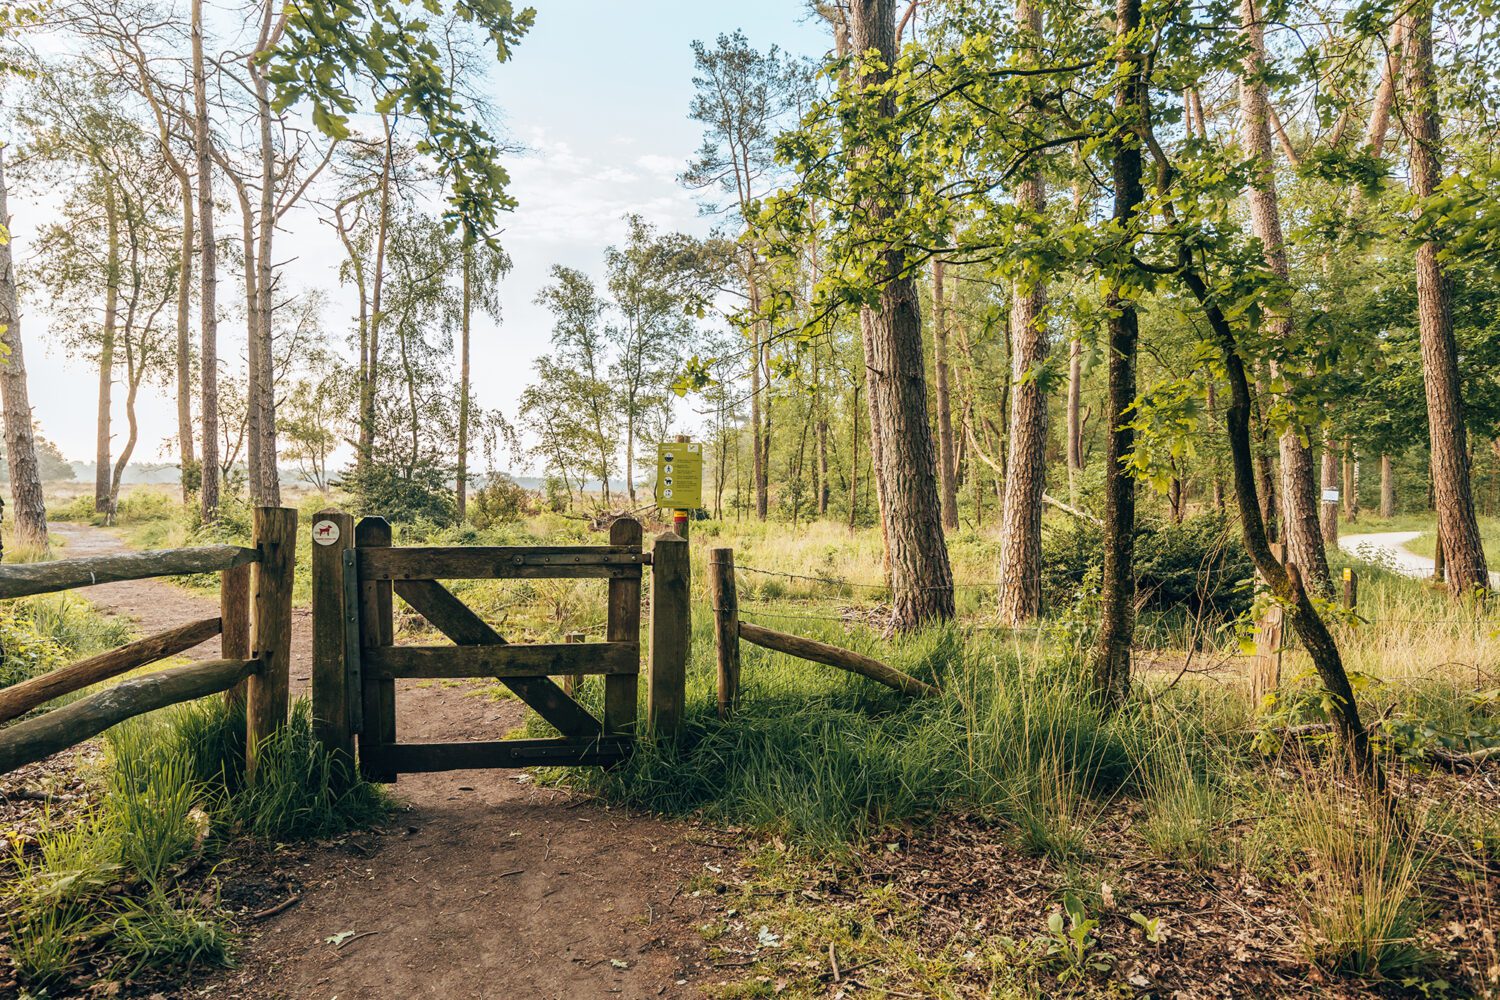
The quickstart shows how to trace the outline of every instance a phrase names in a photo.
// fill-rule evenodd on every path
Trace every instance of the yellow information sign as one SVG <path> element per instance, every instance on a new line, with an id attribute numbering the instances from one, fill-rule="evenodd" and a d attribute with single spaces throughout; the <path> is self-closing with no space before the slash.
<path id="1" fill-rule="evenodd" d="M 664 442 L 657 445 L 657 469 L 655 498 L 659 507 L 677 510 L 692 510 L 702 506 L 702 475 L 703 469 L 701 445 L 695 442 Z"/>

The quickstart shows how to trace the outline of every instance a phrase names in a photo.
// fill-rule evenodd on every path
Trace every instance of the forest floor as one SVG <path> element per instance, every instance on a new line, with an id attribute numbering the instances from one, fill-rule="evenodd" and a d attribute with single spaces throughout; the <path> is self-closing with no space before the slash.
<path id="1" fill-rule="evenodd" d="M 240 908 L 244 940 L 236 969 L 192 984 L 189 993 L 228 997 L 410 997 L 647 998 L 693 996 L 714 973 L 696 929 L 711 903 L 682 887 L 724 854 L 711 831 L 611 809 L 561 790 L 538 786 L 523 772 L 479 771 L 404 776 L 391 790 L 398 807 L 385 828 L 303 848 L 250 849 L 220 868 L 225 903 Z M 432 739 L 496 738 L 523 722 L 524 705 L 476 696 L 472 687 L 402 686 L 397 698 L 403 738 Z M 138 581 L 97 586 L 83 592 L 102 612 L 130 616 L 146 634 L 216 613 L 217 602 L 168 583 Z M 84 525 L 58 524 L 69 557 L 127 550 L 111 532 Z M 310 613 L 298 608 L 294 621 L 292 681 L 294 695 L 305 692 L 310 670 Z M 190 659 L 216 656 L 215 643 L 186 654 Z"/>

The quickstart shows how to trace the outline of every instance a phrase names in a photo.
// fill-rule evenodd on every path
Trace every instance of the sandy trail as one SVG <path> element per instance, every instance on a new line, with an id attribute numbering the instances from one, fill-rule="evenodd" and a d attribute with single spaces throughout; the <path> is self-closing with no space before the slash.
<path id="1" fill-rule="evenodd" d="M 1415 531 L 1400 531 L 1346 535 L 1341 535 L 1338 542 L 1341 549 L 1357 557 L 1383 563 L 1402 575 L 1415 578 L 1432 578 L 1435 567 L 1435 559 L 1409 551 L 1406 546 L 1423 533 Z M 1490 576 L 1492 586 L 1500 586 L 1500 571 L 1491 571 Z"/>
<path id="2" fill-rule="evenodd" d="M 240 956 L 240 968 L 203 987 L 215 996 L 313 998 L 646 998 L 698 996 L 698 985 L 713 974 L 694 926 L 705 919 L 703 903 L 681 889 L 685 880 L 722 856 L 721 849 L 689 839 L 693 828 L 598 806 L 559 790 L 539 788 L 513 770 L 403 776 L 393 790 L 402 808 L 387 831 L 355 849 L 333 845 L 313 851 L 300 874 L 306 887 L 298 904 L 255 927 Z M 471 688 L 407 685 L 397 691 L 401 739 L 495 739 L 523 721 L 522 704 L 475 697 Z M 80 592 L 107 612 L 131 616 L 146 633 L 216 613 L 217 601 L 157 580 L 100 585 Z M 54 532 L 67 540 L 66 557 L 126 550 L 107 530 L 59 523 Z M 311 615 L 299 609 L 294 622 L 292 676 L 294 693 L 305 688 L 309 671 Z M 361 935 L 336 949 L 324 939 L 345 932 Z M 187 655 L 216 657 L 216 640 Z"/>

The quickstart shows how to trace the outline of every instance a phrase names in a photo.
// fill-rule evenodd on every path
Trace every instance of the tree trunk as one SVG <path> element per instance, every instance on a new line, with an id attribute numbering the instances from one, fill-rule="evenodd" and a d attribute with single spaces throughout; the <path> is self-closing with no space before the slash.
<path id="1" fill-rule="evenodd" d="M 1489 577 L 1473 503 L 1456 345 L 1452 325 L 1448 286 L 1438 255 L 1441 248 L 1436 238 L 1428 238 L 1418 245 L 1415 262 L 1421 347 L 1430 436 L 1433 483 L 1439 527 L 1444 543 L 1450 590 L 1454 595 L 1489 590 Z M 1410 141 L 1410 170 L 1412 193 L 1418 199 L 1430 198 L 1440 181 L 1442 149 L 1433 73 L 1432 0 L 1423 0 L 1412 9 L 1406 57 L 1407 110 L 1404 118 Z"/>
<path id="2" fill-rule="evenodd" d="M 1108 308 L 1108 381 L 1102 581 L 1099 630 L 1093 664 L 1094 686 L 1102 705 L 1111 709 L 1120 705 L 1129 694 L 1131 645 L 1133 638 L 1135 587 L 1133 559 L 1135 527 L 1135 481 L 1122 465 L 1134 449 L 1134 434 L 1126 415 L 1136 396 L 1136 359 L 1139 333 L 1136 303 L 1123 297 L 1117 280 L 1105 295 Z M 1122 119 L 1142 122 L 1146 113 L 1143 72 L 1134 37 L 1140 25 L 1141 0 L 1116 0 L 1117 78 L 1115 106 Z M 1114 195 L 1113 217 L 1120 230 L 1129 231 L 1144 199 L 1140 138 L 1124 128 L 1112 140 Z"/>
<path id="3" fill-rule="evenodd" d="M 1321 455 L 1321 487 L 1324 494 L 1320 498 L 1320 528 L 1321 536 L 1326 545 L 1332 546 L 1337 544 L 1339 525 L 1339 502 L 1325 499 L 1329 491 L 1338 491 L 1340 483 L 1340 457 L 1331 437 L 1325 435 Z"/>
<path id="4" fill-rule="evenodd" d="M 1261 240 L 1268 268 L 1280 278 L 1288 279 L 1289 271 L 1281 225 L 1274 171 L 1267 94 L 1264 79 L 1266 57 L 1263 25 L 1255 0 L 1241 0 L 1242 30 L 1247 46 L 1240 92 L 1244 146 L 1257 160 L 1257 174 L 1248 191 L 1253 233 Z M 1331 593 L 1331 583 L 1318 524 L 1318 512 L 1310 449 L 1302 443 L 1295 428 L 1283 432 L 1280 443 L 1285 513 L 1285 532 L 1288 560 L 1295 562 L 1318 594 Z M 1292 332 L 1292 319 L 1279 309 L 1267 317 L 1273 338 L 1288 339 Z"/>
<path id="5" fill-rule="evenodd" d="M 471 293 L 473 247 L 474 239 L 466 222 L 464 229 L 460 363 L 460 388 L 458 422 L 457 467 L 455 489 L 458 521 L 462 522 L 466 519 L 467 501 L 469 413 L 470 407 L 470 373 Z"/>
<path id="6" fill-rule="evenodd" d="M 191 494 L 192 468 L 195 459 L 191 399 L 190 313 L 193 247 L 195 230 L 193 199 L 194 195 L 190 177 L 185 168 L 177 171 L 182 200 L 182 228 L 177 279 L 175 377 L 178 430 L 178 444 L 183 504 L 188 503 Z"/>
<path id="7" fill-rule="evenodd" d="M 1083 441 L 1081 403 L 1082 381 L 1082 341 L 1076 338 L 1069 343 L 1069 371 L 1066 408 L 1067 459 L 1070 485 L 1070 493 L 1074 491 L 1076 476 L 1083 471 Z"/>
<path id="8" fill-rule="evenodd" d="M 115 188 L 112 178 L 105 176 L 104 180 L 107 235 L 104 308 L 98 362 L 98 377 L 96 443 L 95 512 L 110 516 L 112 390 L 114 371 L 114 352 L 118 321 L 120 266 L 120 237 L 119 214 Z"/>
<path id="9" fill-rule="evenodd" d="M 1226 498 L 1221 463 L 1217 455 L 1213 459 L 1213 472 L 1212 491 L 1213 501 L 1216 512 L 1222 515 L 1226 510 Z M 1205 373 L 1207 414 L 1211 426 L 1217 428 L 1218 422 L 1217 392 L 1211 373 Z"/>
<path id="10" fill-rule="evenodd" d="M 1007 474 L 1004 485 L 998 577 L 998 618 L 1002 625 L 1018 626 L 1040 615 L 1042 495 L 1044 491 L 1047 401 L 1041 387 L 1040 372 L 1047 350 L 1045 321 L 1046 287 L 1039 274 L 1028 274 L 1013 281 L 1011 292 L 1011 405 L 1009 415 Z M 1045 210 L 1045 191 L 1039 166 L 1017 183 L 1014 205 L 1023 216 L 1040 216 Z M 1041 37 L 1042 11 L 1029 0 L 1017 0 L 1016 25 L 1031 40 Z M 1029 63 L 1035 57 L 1028 51 L 1024 57 Z"/>
<path id="11" fill-rule="evenodd" d="M 219 476 L 219 414 L 217 372 L 217 260 L 213 213 L 212 170 L 207 104 L 207 84 L 204 53 L 202 0 L 192 0 L 191 19 L 194 101 L 194 143 L 197 168 L 200 257 L 200 354 L 201 376 L 200 390 L 202 457 L 200 496 L 201 517 L 206 522 L 216 521 L 220 499 Z"/>
<path id="12" fill-rule="evenodd" d="M 1346 436 L 1342 448 L 1342 499 L 1345 519 L 1351 523 L 1357 521 L 1359 510 L 1359 464 L 1352 440 Z"/>
<path id="13" fill-rule="evenodd" d="M 933 298 L 933 338 L 935 407 L 938 436 L 938 466 L 942 523 L 945 530 L 955 531 L 959 528 L 957 497 L 957 482 L 949 384 L 948 345 L 948 312 L 945 279 L 945 264 L 941 257 L 934 256 L 932 264 Z"/>
<path id="14" fill-rule="evenodd" d="M 261 165 L 257 243 L 257 298 L 254 306 L 257 316 L 256 331 L 258 339 L 253 349 L 258 356 L 259 381 L 251 390 L 251 398 L 259 412 L 259 466 L 251 471 L 258 480 L 260 501 L 265 506 L 280 507 L 280 498 L 275 401 L 275 387 L 273 313 L 273 240 L 277 220 L 275 207 L 276 155 L 272 133 L 272 111 L 269 87 L 260 70 L 260 56 L 272 43 L 274 2 L 265 0 L 260 43 L 248 62 L 256 96 Z"/>
<path id="15" fill-rule="evenodd" d="M 14 537 L 17 544 L 46 552 L 48 545 L 46 510 L 35 447 L 33 424 L 22 345 L 18 292 L 9 239 L 8 191 L 4 172 L 3 149 L 0 145 L 0 347 L 0 403 L 3 407 L 5 449 L 12 497 L 12 513 L 15 523 Z"/>
<path id="16" fill-rule="evenodd" d="M 762 379 L 762 323 L 759 317 L 761 305 L 756 269 L 756 261 L 752 252 L 746 263 L 746 273 L 749 305 L 752 321 L 748 331 L 751 343 L 751 391 L 752 477 L 755 495 L 755 507 L 757 518 L 764 522 L 768 515 L 769 479 L 768 475 L 769 445 L 769 399 L 762 399 Z"/>
<path id="17" fill-rule="evenodd" d="M 1380 517 L 1387 519 L 1394 517 L 1396 510 L 1396 494 L 1394 470 L 1392 456 L 1388 453 L 1382 453 L 1380 460 L 1381 477 L 1380 484 Z"/>
<path id="18" fill-rule="evenodd" d="M 359 442 L 357 462 L 361 469 L 366 468 L 373 458 L 375 426 L 375 398 L 377 393 L 380 357 L 380 335 L 383 318 L 382 304 L 386 249 L 390 216 L 391 184 L 393 165 L 393 126 L 388 114 L 382 114 L 385 145 L 379 188 L 379 202 L 374 270 L 372 278 L 371 309 L 369 324 L 367 367 L 362 376 L 361 389 Z"/>
<path id="19" fill-rule="evenodd" d="M 874 276 L 880 284 L 878 311 L 867 309 L 862 328 L 869 383 L 872 447 L 878 442 L 878 460 L 875 473 L 887 537 L 893 595 L 893 626 L 903 629 L 952 618 L 954 611 L 953 580 L 940 518 L 935 447 L 928 417 L 920 311 L 914 281 L 905 274 L 904 250 L 893 248 L 883 251 Z M 895 63 L 894 0 L 855 0 L 851 4 L 853 46 L 856 53 L 874 50 L 885 67 Z M 893 208 L 875 201 L 865 207 L 876 229 L 889 222 Z M 888 69 L 867 69 L 858 83 L 861 88 L 881 87 L 888 78 Z M 895 115 L 894 100 L 888 93 L 880 99 L 879 113 L 886 118 Z"/>

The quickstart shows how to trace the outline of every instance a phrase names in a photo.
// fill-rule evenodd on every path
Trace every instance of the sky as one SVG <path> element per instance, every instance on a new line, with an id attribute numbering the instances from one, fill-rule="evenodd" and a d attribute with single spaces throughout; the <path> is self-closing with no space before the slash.
<path id="1" fill-rule="evenodd" d="M 532 360 L 549 348 L 550 316 L 533 301 L 555 263 L 602 276 L 603 249 L 623 237 L 623 215 L 636 211 L 661 228 L 704 234 L 713 222 L 701 216 L 696 195 L 675 180 L 700 143 L 701 129 L 687 116 L 693 77 L 691 42 L 742 29 L 760 50 L 775 44 L 796 55 L 819 55 L 829 47 L 825 27 L 807 15 L 805 0 L 636 0 L 535 0 L 536 24 L 509 62 L 492 70 L 490 91 L 511 136 L 527 150 L 506 160 L 519 208 L 504 219 L 502 241 L 515 265 L 501 286 L 502 314 L 500 325 L 476 317 L 473 341 L 473 389 L 477 403 L 515 418 L 517 398 L 532 378 Z M 33 405 L 44 435 L 55 441 L 69 460 L 90 461 L 94 456 L 97 375 L 85 361 L 69 359 L 48 335 L 44 301 L 27 300 L 22 318 Z M 330 229 L 303 212 L 278 235 L 276 258 L 286 262 L 283 281 L 328 291 L 327 329 L 342 340 L 353 314 L 353 299 L 338 287 L 336 268 L 341 254 Z M 175 402 L 165 389 L 142 387 L 139 461 L 171 461 L 175 449 Z M 48 219 L 48 197 L 17 189 L 9 200 L 18 269 L 24 270 L 31 234 Z M 220 302 L 239 291 L 234 275 L 220 272 Z M 116 388 L 116 442 L 124 437 L 123 391 Z M 532 462 L 500 460 L 517 474 L 535 472 Z M 678 419 L 691 424 L 691 408 L 683 406 Z M 237 226 L 238 217 L 222 217 L 220 227 Z"/>

